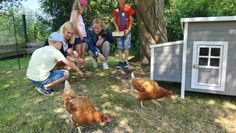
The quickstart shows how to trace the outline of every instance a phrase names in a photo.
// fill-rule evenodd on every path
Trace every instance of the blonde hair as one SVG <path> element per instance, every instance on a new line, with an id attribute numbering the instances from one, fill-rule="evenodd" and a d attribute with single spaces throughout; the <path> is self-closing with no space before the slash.
<path id="1" fill-rule="evenodd" d="M 64 31 L 68 29 L 71 29 L 73 32 L 73 24 L 69 21 L 66 22 L 61 26 L 59 31 L 62 36 L 64 37 Z M 75 37 L 74 33 L 69 41 L 70 44 L 74 44 Z"/>
<path id="2" fill-rule="evenodd" d="M 96 18 L 94 19 L 92 24 L 94 25 L 95 24 L 101 24 L 99 25 L 103 28 L 101 29 L 105 29 L 105 25 L 102 19 L 98 18 Z"/>

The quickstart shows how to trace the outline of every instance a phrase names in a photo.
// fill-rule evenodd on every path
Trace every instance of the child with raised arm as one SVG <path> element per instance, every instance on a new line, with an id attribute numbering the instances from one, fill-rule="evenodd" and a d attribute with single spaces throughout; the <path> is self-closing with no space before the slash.
<path id="1" fill-rule="evenodd" d="M 74 28 L 74 32 L 76 36 L 75 41 L 75 48 L 79 55 L 79 58 L 85 59 L 85 51 L 86 43 L 85 45 L 86 32 L 85 24 L 84 24 L 82 16 L 83 11 L 86 7 L 87 3 L 87 0 L 75 0 L 73 4 L 72 12 L 71 13 L 70 20 L 72 23 Z M 83 64 L 79 67 L 82 69 L 84 68 L 84 64 Z"/>

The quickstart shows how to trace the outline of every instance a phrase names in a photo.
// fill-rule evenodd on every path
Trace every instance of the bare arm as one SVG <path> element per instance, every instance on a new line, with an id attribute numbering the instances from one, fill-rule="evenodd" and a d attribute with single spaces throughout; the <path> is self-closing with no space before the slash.
<path id="1" fill-rule="evenodd" d="M 100 46 L 104 43 L 105 39 L 103 38 L 102 38 L 98 39 L 98 41 L 96 42 L 96 46 Z"/>
<path id="2" fill-rule="evenodd" d="M 83 74 L 80 70 L 75 64 L 76 63 L 72 62 L 65 58 L 65 59 L 61 61 L 70 67 L 83 77 Z"/>
<path id="3" fill-rule="evenodd" d="M 78 20 L 78 14 L 76 10 L 72 10 L 71 14 L 73 27 L 74 31 L 75 34 L 79 36 L 82 41 L 83 39 L 83 37 L 77 26 Z"/>
<path id="4" fill-rule="evenodd" d="M 67 51 L 67 52 L 70 56 L 74 57 L 73 49 L 71 48 L 70 47 Z"/>
<path id="5" fill-rule="evenodd" d="M 133 21 L 134 20 L 132 16 L 130 16 L 130 24 L 128 28 L 125 32 L 125 36 L 126 35 L 130 32 L 132 27 Z"/>
<path id="6" fill-rule="evenodd" d="M 101 61 L 105 61 L 106 60 L 104 56 L 102 55 L 104 54 L 99 53 L 98 57 Z"/>
<path id="7" fill-rule="evenodd" d="M 116 31 L 119 31 L 119 29 L 118 25 L 115 20 L 117 18 L 114 18 L 113 21 L 114 25 L 116 29 Z"/>

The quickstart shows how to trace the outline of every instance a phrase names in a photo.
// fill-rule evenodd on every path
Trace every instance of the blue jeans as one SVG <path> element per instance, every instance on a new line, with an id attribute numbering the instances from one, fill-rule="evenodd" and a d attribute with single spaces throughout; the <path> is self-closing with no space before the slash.
<path id="1" fill-rule="evenodd" d="M 129 49 L 131 46 L 131 33 L 128 33 L 126 36 L 117 38 L 117 46 L 118 50 L 124 50 L 122 49 L 128 50 L 129 50 Z"/>
<path id="2" fill-rule="evenodd" d="M 85 41 L 86 38 L 83 39 L 85 40 L 82 40 L 78 37 L 76 37 L 74 43 L 75 45 L 79 45 L 86 42 Z"/>
<path id="3" fill-rule="evenodd" d="M 48 83 L 50 83 L 54 81 L 63 77 L 64 77 L 64 70 L 54 70 L 52 71 L 51 71 L 49 76 L 46 80 L 42 81 L 36 81 L 29 79 L 30 81 L 38 87 L 42 87 L 44 85 Z"/>

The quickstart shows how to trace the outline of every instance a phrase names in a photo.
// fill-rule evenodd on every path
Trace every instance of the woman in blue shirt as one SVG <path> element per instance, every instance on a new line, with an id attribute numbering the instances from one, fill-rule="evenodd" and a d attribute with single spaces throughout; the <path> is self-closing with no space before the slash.
<path id="1" fill-rule="evenodd" d="M 87 32 L 87 37 L 86 42 L 88 46 L 88 51 L 93 58 L 93 67 L 96 68 L 97 68 L 97 58 L 103 62 L 103 69 L 108 69 L 109 67 L 107 62 L 110 51 L 110 45 L 113 41 L 113 38 L 111 32 L 107 29 L 104 28 L 104 25 L 102 20 L 98 18 L 97 18 L 93 20 L 92 27 L 89 28 Z"/>

